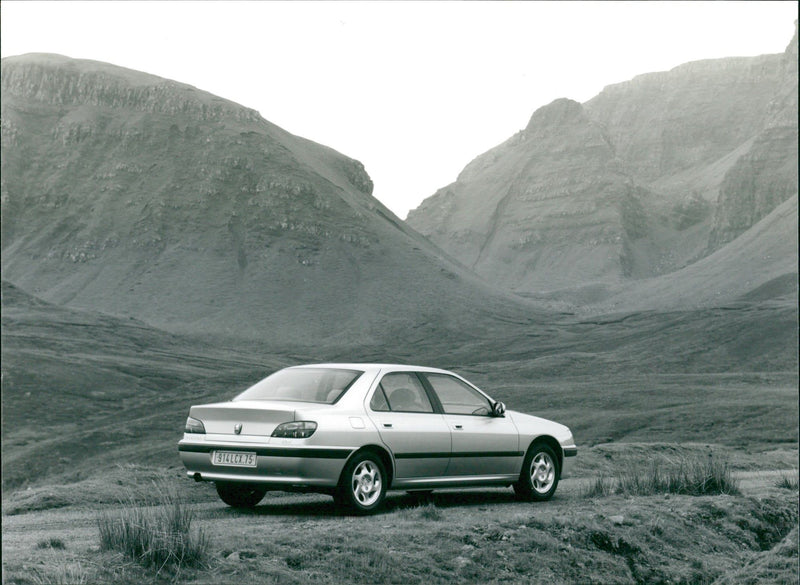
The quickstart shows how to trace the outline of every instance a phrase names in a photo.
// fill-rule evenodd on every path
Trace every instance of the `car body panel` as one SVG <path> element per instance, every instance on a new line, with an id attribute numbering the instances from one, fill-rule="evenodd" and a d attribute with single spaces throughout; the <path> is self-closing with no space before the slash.
<path id="1" fill-rule="evenodd" d="M 382 443 L 387 447 L 395 462 L 394 477 L 398 479 L 442 476 L 446 472 L 451 449 L 451 439 L 448 427 L 443 415 L 435 413 L 372 412 L 368 415 L 376 423 Z"/>
<path id="2" fill-rule="evenodd" d="M 497 417 L 445 414 L 444 417 L 451 432 L 452 449 L 449 464 L 445 474 L 449 476 L 463 476 L 489 474 L 519 474 L 525 452 L 519 448 L 519 439 L 516 427 L 511 419 L 506 417 Z"/>
<path id="3" fill-rule="evenodd" d="M 436 412 L 373 411 L 369 403 L 385 374 L 409 371 L 423 379 L 426 372 L 453 376 L 481 393 L 493 406 L 494 400 L 464 379 L 450 372 L 433 368 L 382 364 L 317 364 L 296 367 L 349 369 L 363 372 L 334 404 L 280 400 L 237 400 L 190 407 L 190 416 L 202 422 L 207 433 L 187 432 L 177 446 L 188 475 L 199 481 L 260 483 L 272 489 L 332 493 L 340 483 L 342 472 L 350 457 L 366 449 L 381 453 L 390 476 L 390 489 L 433 489 L 441 487 L 484 485 L 509 485 L 519 479 L 526 451 L 536 440 L 548 440 L 555 448 L 561 472 L 564 458 L 578 452 L 569 428 L 549 420 L 509 410 L 502 416 L 461 414 L 444 414 L 436 393 L 431 396 Z M 307 438 L 272 437 L 279 424 L 294 421 L 314 421 L 317 429 Z M 229 456 L 228 460 L 253 461 L 247 454 L 255 454 L 255 467 L 216 464 L 212 461 L 215 450 L 242 456 Z"/>

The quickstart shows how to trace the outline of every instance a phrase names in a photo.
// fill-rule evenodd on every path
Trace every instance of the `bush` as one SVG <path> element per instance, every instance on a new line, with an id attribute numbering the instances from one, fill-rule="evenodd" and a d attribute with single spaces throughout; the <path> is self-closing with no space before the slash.
<path id="1" fill-rule="evenodd" d="M 670 493 L 695 496 L 725 494 L 734 495 L 740 493 L 737 480 L 733 478 L 728 462 L 714 458 L 710 453 L 708 457 L 697 456 L 681 458 L 677 464 L 657 460 L 653 460 L 648 467 L 633 467 L 622 473 L 614 480 L 602 476 L 596 479 L 583 494 L 587 497 L 605 496 L 613 494 L 630 495 L 649 495 Z"/>
<path id="2" fill-rule="evenodd" d="M 147 567 L 179 571 L 184 567 L 205 567 L 208 551 L 208 538 L 202 530 L 190 531 L 194 513 L 178 495 L 176 489 L 164 483 L 154 483 L 155 496 L 147 506 L 134 506 L 133 501 L 121 502 L 122 510 L 112 513 L 104 513 L 98 520 L 101 550 L 116 550 Z"/>

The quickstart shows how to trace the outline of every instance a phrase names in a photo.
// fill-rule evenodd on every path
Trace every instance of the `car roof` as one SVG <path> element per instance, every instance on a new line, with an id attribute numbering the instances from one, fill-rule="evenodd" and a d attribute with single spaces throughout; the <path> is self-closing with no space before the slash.
<path id="1" fill-rule="evenodd" d="M 397 364 L 377 363 L 319 363 L 317 364 L 308 364 L 292 366 L 294 368 L 326 368 L 371 371 L 385 370 L 398 371 L 417 371 L 437 373 L 453 374 L 446 370 L 435 368 L 422 366 Z"/>

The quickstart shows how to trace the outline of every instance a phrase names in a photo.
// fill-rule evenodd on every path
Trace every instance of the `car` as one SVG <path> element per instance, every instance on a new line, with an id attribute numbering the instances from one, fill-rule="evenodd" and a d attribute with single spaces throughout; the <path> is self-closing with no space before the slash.
<path id="1" fill-rule="evenodd" d="M 332 495 L 337 506 L 353 514 L 369 514 L 380 508 L 388 490 L 426 493 L 436 489 L 481 486 L 512 486 L 520 499 L 539 501 L 549 500 L 555 492 L 567 458 L 578 454 L 570 428 L 555 422 L 510 410 L 459 375 L 446 370 L 418 366 L 375 364 L 316 364 L 290 367 L 277 371 L 226 402 L 191 406 L 178 451 L 189 476 L 198 481 L 214 482 L 221 501 L 235 508 L 254 508 L 269 490 L 315 492 Z"/>

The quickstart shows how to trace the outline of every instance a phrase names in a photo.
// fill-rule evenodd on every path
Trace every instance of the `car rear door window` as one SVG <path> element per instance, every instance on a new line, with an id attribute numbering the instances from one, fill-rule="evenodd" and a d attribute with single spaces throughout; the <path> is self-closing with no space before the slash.
<path id="1" fill-rule="evenodd" d="M 446 414 L 460 414 L 489 416 L 491 412 L 491 403 L 483 394 L 455 377 L 441 374 L 424 374 L 433 388 Z"/>
<path id="2" fill-rule="evenodd" d="M 434 409 L 422 384 L 416 374 L 408 372 L 395 372 L 384 376 L 372 397 L 370 404 L 370 408 L 375 411 L 412 412 L 433 413 Z"/>

